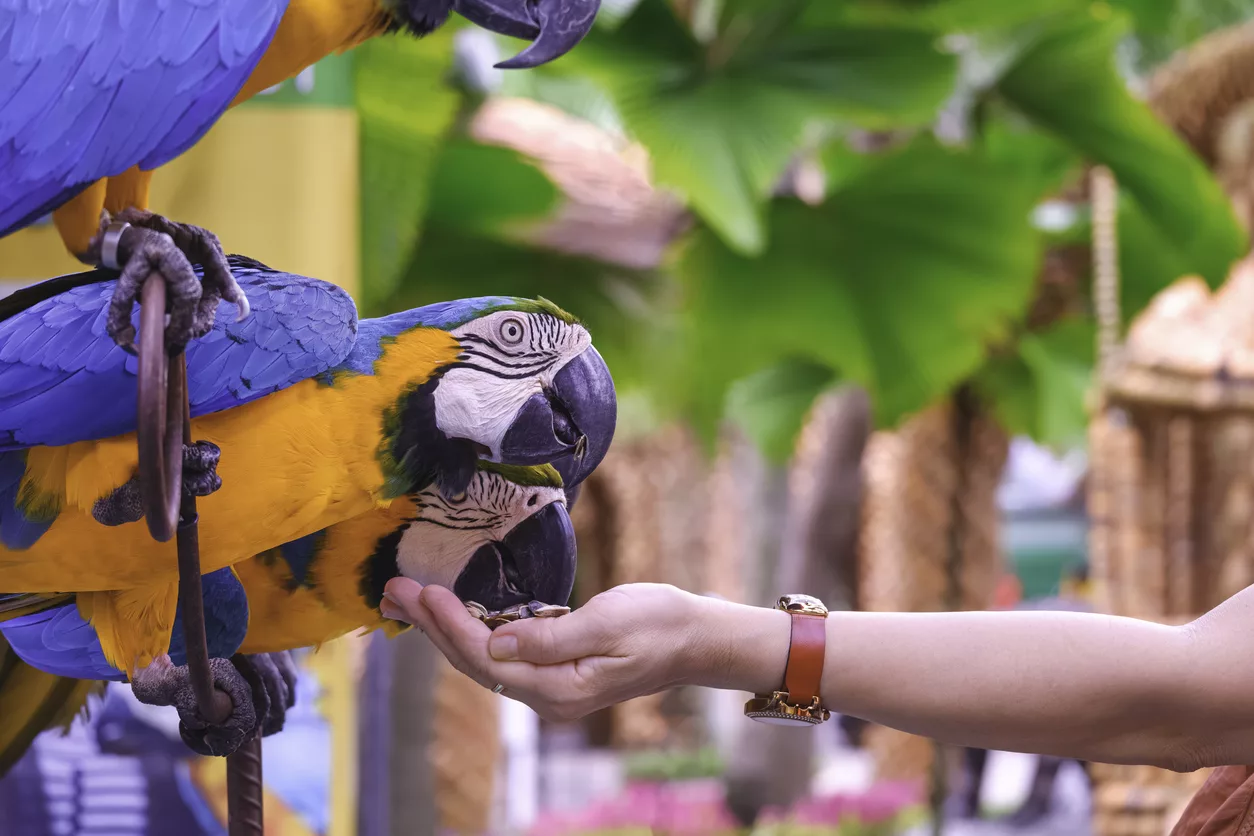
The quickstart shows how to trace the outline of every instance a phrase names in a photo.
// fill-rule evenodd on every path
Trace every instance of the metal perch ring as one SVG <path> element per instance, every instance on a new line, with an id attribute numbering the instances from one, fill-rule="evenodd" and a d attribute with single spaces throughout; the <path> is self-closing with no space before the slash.
<path id="1" fill-rule="evenodd" d="M 177 533 L 179 592 L 188 668 L 200 715 L 213 724 L 225 721 L 234 708 L 228 695 L 214 687 L 209 664 L 204 618 L 195 497 L 182 495 L 182 445 L 191 443 L 190 408 L 188 397 L 185 353 L 180 352 L 172 363 L 165 346 L 166 288 L 161 275 L 148 277 L 142 289 L 138 368 L 138 441 L 141 490 L 149 532 L 158 542 L 167 542 Z M 263 811 L 260 740 L 255 737 L 227 758 L 228 830 L 230 836 L 263 836 Z"/>
<path id="2" fill-rule="evenodd" d="M 142 289 L 138 366 L 138 438 L 141 490 L 149 532 L 159 542 L 167 542 L 174 536 L 180 510 L 183 431 L 183 417 L 178 406 L 187 400 L 185 365 L 182 355 L 172 370 L 164 344 L 166 289 L 161 277 L 149 277 Z"/>

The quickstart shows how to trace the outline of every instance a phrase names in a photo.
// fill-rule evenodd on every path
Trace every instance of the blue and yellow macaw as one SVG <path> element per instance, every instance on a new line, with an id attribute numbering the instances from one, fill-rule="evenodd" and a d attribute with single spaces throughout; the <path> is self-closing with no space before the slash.
<path id="1" fill-rule="evenodd" d="M 194 443 L 185 449 L 186 489 L 202 495 L 199 539 L 203 572 L 209 573 L 388 505 L 398 497 L 434 486 L 450 500 L 466 492 L 480 458 L 519 466 L 552 462 L 569 485 L 576 485 L 601 461 L 613 436 L 616 411 L 613 383 L 585 328 L 549 302 L 497 297 L 450 301 L 359 323 L 351 299 L 336 286 L 234 259 L 235 277 L 250 297 L 254 314 L 239 324 L 224 318 L 186 351 Z M 175 613 L 178 574 L 173 545 L 154 542 L 140 520 L 135 437 L 135 360 L 103 333 L 111 283 L 90 272 L 35 286 L 0 302 L 0 590 L 9 593 L 76 593 L 77 610 L 93 625 L 110 665 L 132 673 L 165 654 Z M 216 474 L 212 466 L 218 448 L 226 453 Z"/>
<path id="2" fill-rule="evenodd" d="M 227 754 L 257 728 L 266 733 L 279 728 L 292 691 L 266 659 L 299 647 L 316 646 L 355 630 L 384 628 L 393 634 L 402 628 L 379 613 L 384 584 L 396 575 L 447 586 L 463 599 L 497 611 L 536 600 L 564 605 L 574 587 L 576 546 L 561 477 L 552 466 L 514 467 L 482 462 L 464 493 L 450 500 L 433 487 L 397 498 L 391 504 L 203 576 L 203 596 L 209 654 L 221 662 L 239 653 L 259 662 L 235 661 L 245 674 L 218 681 L 241 709 L 222 727 L 192 730 L 184 721 L 183 738 L 204 754 Z M 0 705 L 10 709 L 0 717 L 0 768 L 16 760 L 36 731 L 74 714 L 64 706 L 81 706 L 90 688 L 77 680 L 127 680 L 127 673 L 108 662 L 99 633 L 81 615 L 72 596 L 30 593 L 0 596 L 0 604 L 15 615 L 0 616 L 0 634 L 10 647 L 11 659 L 0 652 Z M 177 616 L 168 654 L 173 665 L 186 662 L 180 622 Z M 144 701 L 163 701 L 165 697 L 146 685 L 142 672 L 135 689 Z M 195 703 L 173 700 L 185 721 L 195 717 Z M 5 668 L 19 674 L 6 685 Z"/>
<path id="3" fill-rule="evenodd" d="M 149 2 L 118 0 L 21 0 L 0 5 L 0 238 L 51 213 L 67 249 L 84 262 L 122 269 L 118 307 L 109 321 L 109 333 L 124 344 L 130 339 L 127 315 L 150 265 L 172 286 L 170 340 L 179 346 L 209 330 L 221 297 L 248 313 L 248 297 L 234 281 L 217 238 L 203 229 L 170 222 L 147 211 L 151 173 L 195 144 L 229 108 L 291 77 L 326 56 L 385 33 L 429 34 L 456 12 L 487 30 L 534 41 L 523 53 L 497 66 L 516 68 L 537 66 L 569 51 L 590 30 L 601 0 L 164 0 Z M 190 264 L 206 264 L 203 286 Z"/>

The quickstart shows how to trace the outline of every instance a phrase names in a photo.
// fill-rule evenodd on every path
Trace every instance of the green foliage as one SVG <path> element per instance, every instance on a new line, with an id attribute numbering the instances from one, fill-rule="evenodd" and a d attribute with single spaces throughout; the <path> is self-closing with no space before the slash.
<path id="1" fill-rule="evenodd" d="M 1092 320 L 1075 317 L 1033 333 L 1024 327 L 1044 246 L 1086 234 L 1086 206 L 1068 230 L 1036 228 L 1033 209 L 1071 184 L 1087 162 L 1108 165 L 1120 184 L 1119 234 L 1123 312 L 1129 318 L 1165 285 L 1190 272 L 1217 284 L 1248 244 L 1221 191 L 1199 160 L 1130 93 L 1114 59 L 1131 32 L 1143 45 L 1212 27 L 1230 13 L 1200 0 L 705 0 L 688 20 L 667 0 L 618 0 L 581 45 L 552 66 L 506 75 L 504 91 L 548 102 L 641 142 L 650 155 L 654 180 L 683 198 L 699 221 L 661 270 L 629 271 L 530 245 L 521 233 L 555 206 L 556 191 L 541 172 L 507 152 L 459 139 L 468 102 L 444 84 L 452 37 L 380 40 L 363 49 L 357 68 L 363 154 L 363 258 L 368 308 L 392 308 L 479 294 L 546 296 L 585 321 L 614 373 L 624 404 L 650 402 L 659 412 L 690 418 L 709 438 L 722 417 L 733 417 L 774 459 L 785 459 L 814 396 L 840 380 L 867 387 L 880 425 L 889 425 L 970 380 L 1011 429 L 1055 444 L 1072 441 L 1083 424 L 1083 396 L 1092 364 Z M 828 173 L 825 200 L 816 206 L 774 196 L 782 174 L 801 154 L 821 159 Z M 965 120 L 963 148 L 943 148 L 926 134 L 942 109 Z M 889 153 L 862 154 L 849 139 L 856 130 L 892 131 L 901 144 Z M 1223 0 L 1235 9 L 1254 0 Z"/>
<path id="2" fill-rule="evenodd" d="M 642 781 L 669 781 L 719 777 L 723 775 L 725 767 L 716 751 L 710 748 L 693 751 L 654 751 L 631 754 L 625 758 L 624 769 L 625 775 L 629 780 Z"/>
<path id="3" fill-rule="evenodd" d="M 421 234 L 425 213 L 429 179 L 442 144 L 460 105 L 461 95 L 443 83 L 452 57 L 453 31 L 443 30 L 421 41 L 403 37 L 375 38 L 355 50 L 355 93 L 360 123 L 361 237 L 363 301 L 369 306 L 388 296 L 399 282 L 412 249 Z"/>
<path id="4" fill-rule="evenodd" d="M 509 149 L 478 145 L 463 139 L 449 141 L 439 152 L 429 183 L 428 200 L 430 224 L 443 230 L 454 229 L 488 237 L 505 237 L 513 224 L 543 216 L 553 209 L 557 202 L 558 191 L 544 173 Z"/>
<path id="5" fill-rule="evenodd" d="M 1249 0 L 1120 0 L 1116 5 L 1137 11 L 1138 27 L 1139 62 L 1142 67 L 1152 67 L 1168 59 L 1172 54 L 1215 30 L 1244 23 L 1254 16 L 1254 3 Z"/>
<path id="6" fill-rule="evenodd" d="M 1020 336 L 1011 353 L 992 357 L 973 379 L 976 389 L 992 406 L 998 418 L 1011 433 L 1031 436 L 1039 442 L 1063 448 L 1083 440 L 1087 419 L 1084 401 L 1090 383 L 1095 357 L 1095 327 L 1090 319 L 1069 318 L 1040 333 L 1026 333 Z"/>
<path id="7" fill-rule="evenodd" d="M 1174 261 L 1203 276 L 1213 287 L 1224 279 L 1231 264 L 1246 251 L 1247 242 L 1220 187 L 1184 143 L 1152 115 L 1147 106 L 1133 98 L 1113 64 L 1113 52 L 1126 27 L 1116 18 L 1076 17 L 1042 35 L 1002 77 L 997 90 L 1036 123 L 1063 138 L 1092 160 L 1109 165 L 1122 189 L 1137 201 L 1141 218 L 1152 226 L 1164 249 L 1174 249 Z"/>
<path id="8" fill-rule="evenodd" d="M 954 60 L 934 47 L 932 33 L 897 28 L 851 27 L 802 28 L 788 11 L 805 3 L 768 4 L 774 12 L 736 15 L 724 12 L 724 27 L 710 43 L 700 43 L 663 0 L 642 0 L 630 17 L 612 31 L 596 31 L 564 60 L 563 72 L 587 76 L 604 87 L 629 133 L 649 149 L 657 183 L 675 190 L 731 246 L 744 254 L 758 254 L 766 247 L 763 204 L 812 121 L 837 117 L 879 126 L 927 123 L 953 86 Z"/>
<path id="9" fill-rule="evenodd" d="M 837 380 L 834 371 L 827 365 L 806 360 L 788 359 L 740 380 L 731 386 L 728 396 L 727 416 L 744 430 L 770 460 L 777 463 L 785 463 L 793 452 L 795 439 L 817 396 L 830 387 Z"/>
<path id="10" fill-rule="evenodd" d="M 477 146 L 465 140 L 453 140 L 442 150 L 431 182 L 425 232 L 407 262 L 402 283 L 376 306 L 380 311 L 409 308 L 453 298 L 488 295 L 550 298 L 588 327 L 621 388 L 637 383 L 647 345 L 660 334 L 668 306 L 663 302 L 668 286 L 661 275 L 612 267 L 590 260 L 531 245 L 522 234 L 533 224 L 554 211 L 557 191 L 542 172 L 511 150 Z"/>
<path id="11" fill-rule="evenodd" d="M 1019 177 L 984 153 L 944 149 L 922 140 L 864 167 L 816 208 L 786 199 L 772 204 L 770 246 L 759 259 L 736 254 L 709 232 L 698 232 L 677 268 L 685 291 L 682 345 L 666 400 L 681 408 L 708 432 L 716 425 L 727 388 L 735 379 L 794 357 L 825 365 L 869 389 L 880 424 L 889 425 L 943 393 L 980 367 L 986 343 L 1002 336 L 1030 299 L 1041 247 L 1027 217 L 1040 196 L 1032 179 Z"/>
<path id="12" fill-rule="evenodd" d="M 819 25 L 839 21 L 862 21 L 893 25 L 924 26 L 939 32 L 984 32 L 1007 29 L 1082 10 L 1088 5 L 1088 0 L 1020 0 L 1016 3 L 999 0 L 865 0 L 861 2 L 814 3 L 808 14 L 808 20 Z"/>

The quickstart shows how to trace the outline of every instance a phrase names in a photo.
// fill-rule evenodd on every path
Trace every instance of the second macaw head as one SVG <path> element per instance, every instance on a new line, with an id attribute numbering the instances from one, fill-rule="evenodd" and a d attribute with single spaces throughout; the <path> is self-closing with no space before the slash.
<path id="1" fill-rule="evenodd" d="M 395 484 L 396 493 L 412 493 L 434 482 L 449 500 L 464 493 L 480 459 L 507 465 L 529 466 L 549 464 L 556 468 L 567 487 L 575 488 L 599 465 L 609 448 L 616 427 L 617 407 L 614 383 L 605 361 L 592 345 L 589 331 L 570 315 L 548 301 L 497 297 L 447 303 L 397 315 L 403 325 L 415 317 L 422 326 L 436 321 L 457 342 L 458 357 L 403 397 L 385 443 L 401 477 Z"/>
<path id="2" fill-rule="evenodd" d="M 483 462 L 464 495 L 452 501 L 431 488 L 414 495 L 415 515 L 393 541 L 396 571 L 423 584 L 435 583 L 451 589 L 464 601 L 474 601 L 493 611 L 535 601 L 565 606 L 573 590 L 576 564 L 576 543 L 560 475 L 551 467 L 512 467 Z"/>
<path id="3" fill-rule="evenodd" d="M 491 32 L 531 41 L 531 45 L 518 55 L 496 66 L 505 69 L 531 68 L 549 62 L 571 50 L 592 28 L 601 0 L 382 0 L 394 26 L 418 35 L 425 35 L 444 23 L 452 11 Z"/>

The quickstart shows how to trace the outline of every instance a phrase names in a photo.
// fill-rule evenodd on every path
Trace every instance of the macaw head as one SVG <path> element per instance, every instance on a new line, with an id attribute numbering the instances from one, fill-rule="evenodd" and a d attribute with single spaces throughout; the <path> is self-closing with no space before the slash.
<path id="1" fill-rule="evenodd" d="M 592 344 L 589 332 L 571 316 L 545 300 L 513 300 L 506 305 L 461 324 L 449 331 L 462 347 L 460 361 L 443 371 L 433 394 L 436 425 L 447 437 L 475 441 L 483 458 L 510 465 L 553 464 L 569 487 L 577 486 L 599 465 L 609 449 L 616 426 L 617 406 L 613 379 L 605 362 Z"/>
<path id="2" fill-rule="evenodd" d="M 475 24 L 491 32 L 531 41 L 531 45 L 513 58 L 495 65 L 503 69 L 518 69 L 534 67 L 556 59 L 572 49 L 591 29 L 602 0 L 384 0 L 395 26 L 420 36 L 429 33 L 443 24 L 451 12 L 455 12 Z"/>
<path id="3" fill-rule="evenodd" d="M 605 457 L 615 432 L 617 411 L 615 387 L 607 365 L 594 347 L 586 327 L 549 301 L 503 297 L 484 297 L 430 305 L 364 324 L 362 330 L 397 339 L 417 329 L 439 328 L 452 338 L 454 355 L 425 380 L 408 385 L 384 422 L 381 452 L 390 496 L 414 493 L 434 483 L 449 500 L 464 494 L 480 460 L 515 466 L 553 465 L 570 489 L 582 482 Z"/>
<path id="4" fill-rule="evenodd" d="M 576 564 L 576 542 L 560 474 L 550 466 L 514 467 L 482 462 L 464 495 L 451 501 L 432 487 L 413 495 L 416 517 L 410 520 L 395 542 L 397 572 L 424 584 L 435 583 L 451 589 L 464 601 L 474 601 L 493 611 L 534 601 L 565 606 L 573 590 Z"/>

